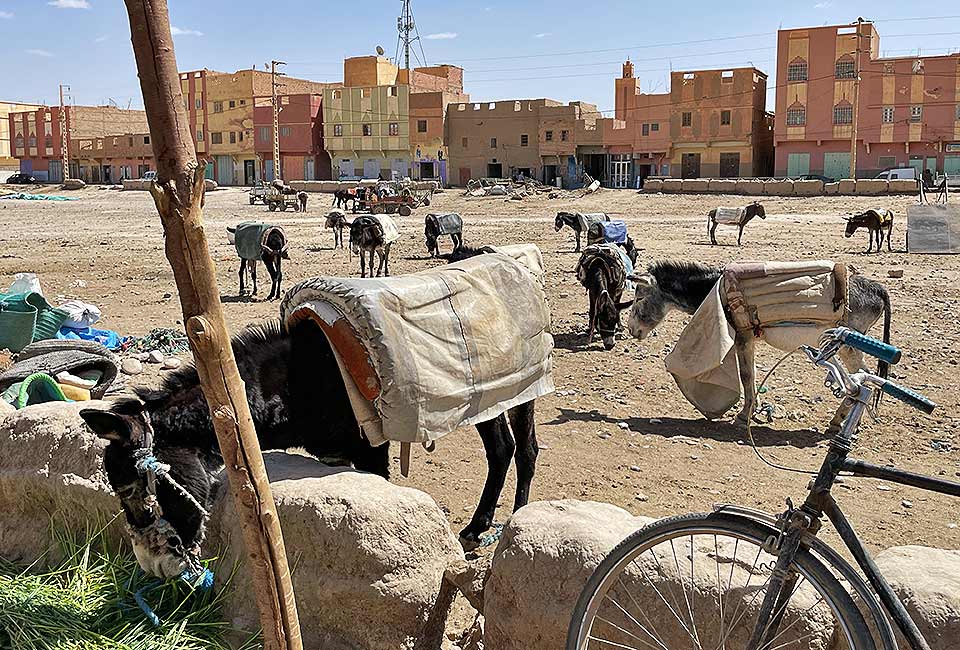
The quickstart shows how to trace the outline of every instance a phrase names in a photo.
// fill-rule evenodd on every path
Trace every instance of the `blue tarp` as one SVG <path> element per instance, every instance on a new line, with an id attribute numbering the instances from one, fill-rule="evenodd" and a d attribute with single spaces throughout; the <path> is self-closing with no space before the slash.
<path id="1" fill-rule="evenodd" d="M 627 235 L 627 227 L 625 222 L 621 220 L 614 220 L 600 224 L 604 231 L 604 239 L 606 243 L 611 243 L 622 244 L 626 243 Z"/>
<path id="2" fill-rule="evenodd" d="M 56 338 L 61 339 L 74 339 L 89 340 L 97 342 L 103 345 L 110 350 L 116 350 L 121 347 L 123 340 L 116 332 L 109 330 L 103 330 L 91 328 L 76 328 L 62 327 L 57 334 Z"/>
<path id="3" fill-rule="evenodd" d="M 78 200 L 78 197 L 68 197 L 52 195 L 47 195 L 31 194 L 20 192 L 0 196 L 0 199 L 31 200 L 67 201 Z"/>

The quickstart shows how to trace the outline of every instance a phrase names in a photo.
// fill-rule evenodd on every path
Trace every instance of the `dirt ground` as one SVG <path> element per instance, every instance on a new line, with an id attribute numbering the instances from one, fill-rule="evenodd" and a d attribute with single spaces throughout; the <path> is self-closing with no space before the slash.
<path id="1" fill-rule="evenodd" d="M 610 353 L 585 342 L 587 302 L 575 275 L 572 231 L 554 232 L 553 221 L 557 210 L 602 211 L 626 220 L 643 262 L 670 257 L 702 261 L 828 259 L 846 262 L 889 286 L 894 306 L 893 341 L 904 349 L 904 360 L 894 371 L 894 377 L 925 392 L 941 405 L 932 418 L 886 399 L 878 421 L 865 423 L 856 453 L 874 462 L 945 477 L 960 475 L 957 357 L 960 352 L 960 264 L 956 258 L 905 254 L 905 211 L 912 198 L 765 198 L 767 220 L 750 223 L 741 248 L 735 247 L 736 230 L 720 229 L 721 247 L 708 246 L 704 215 L 712 206 L 746 204 L 747 197 L 721 196 L 642 195 L 632 191 L 605 190 L 586 198 L 468 199 L 455 189 L 435 196 L 434 211 L 457 211 L 464 217 L 466 243 L 476 245 L 534 242 L 543 250 L 555 339 L 555 393 L 538 401 L 536 425 L 541 451 L 531 498 L 605 500 L 638 514 L 657 516 L 710 509 L 714 504 L 729 502 L 779 512 L 786 496 L 801 500 L 807 476 L 773 469 L 759 460 L 741 433 L 728 422 L 706 422 L 679 394 L 662 361 L 688 319 L 676 312 L 644 343 L 624 337 Z M 104 315 L 101 325 L 127 335 L 141 335 L 156 327 L 182 327 L 172 274 L 164 256 L 160 223 L 148 193 L 87 189 L 69 194 L 81 199 L 67 203 L 0 200 L 0 288 L 21 270 L 38 273 L 48 298 L 77 298 L 100 305 Z M 331 198 L 312 194 L 307 214 L 267 213 L 265 206 L 250 206 L 242 190 L 224 189 L 207 195 L 205 219 L 230 328 L 278 315 L 278 303 L 238 300 L 237 261 L 224 229 L 242 220 L 259 219 L 284 226 L 290 240 L 290 261 L 284 265 L 284 288 L 313 275 L 357 275 L 357 261 L 346 252 L 331 250 L 332 236 L 322 225 Z M 944 497 L 867 479 L 848 479 L 836 492 L 845 510 L 872 548 L 915 543 L 960 549 L 956 503 Z M 759 450 L 766 457 L 794 468 L 815 469 L 824 455 L 826 440 L 822 432 L 835 404 L 817 371 L 797 357 L 781 367 L 763 398 L 780 406 L 784 417 L 754 431 Z M 467 522 L 479 496 L 486 466 L 479 436 L 471 429 L 457 432 L 442 440 L 433 455 L 415 451 L 410 478 L 395 481 L 426 490 L 444 507 L 455 531 Z M 878 204 L 897 211 L 893 253 L 866 256 L 866 233 L 845 240 L 841 215 Z M 416 271 L 440 263 L 427 258 L 423 242 L 423 213 L 397 219 L 403 236 L 393 250 L 393 274 Z M 496 516 L 505 519 L 514 498 L 512 473 Z M 762 345 L 758 362 L 764 371 L 779 355 Z M 887 278 L 894 267 L 905 270 L 902 279 Z M 144 374 L 136 381 L 155 381 Z"/>

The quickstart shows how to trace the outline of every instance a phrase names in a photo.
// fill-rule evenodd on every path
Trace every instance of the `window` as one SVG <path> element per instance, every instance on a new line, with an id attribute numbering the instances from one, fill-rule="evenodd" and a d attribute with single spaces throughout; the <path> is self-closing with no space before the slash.
<path id="1" fill-rule="evenodd" d="M 223 140 L 222 133 L 220 132 L 211 132 L 211 144 L 222 144 Z M 197 137 L 201 140 L 202 138 Z"/>
<path id="2" fill-rule="evenodd" d="M 291 127 L 287 126 L 281 126 L 280 129 L 280 136 L 283 137 L 289 137 L 291 134 Z"/>
<path id="3" fill-rule="evenodd" d="M 569 131 L 567 130 L 561 130 L 561 141 L 565 142 L 568 141 L 569 135 Z"/>
<path id="4" fill-rule="evenodd" d="M 271 127 L 258 127 L 258 139 L 262 142 L 269 142 L 271 139 Z"/>
<path id="5" fill-rule="evenodd" d="M 833 125 L 850 125 L 853 121 L 853 108 L 851 104 L 834 105 L 833 116 Z"/>
<path id="6" fill-rule="evenodd" d="M 731 110 L 722 110 L 720 114 L 720 125 L 731 125 Z"/>
<path id="7" fill-rule="evenodd" d="M 692 112 L 683 112 L 681 116 L 681 125 L 684 127 L 690 127 L 692 124 Z"/>
<path id="8" fill-rule="evenodd" d="M 237 136 L 236 132 L 230 132 L 229 135 L 229 142 L 232 144 L 236 144 L 237 140 Z"/>
<path id="9" fill-rule="evenodd" d="M 213 105 L 213 112 L 216 113 L 222 113 L 223 111 L 223 102 L 214 102 Z"/>
<path id="10" fill-rule="evenodd" d="M 648 123 L 643 123 L 642 126 L 642 136 L 648 136 L 650 131 L 650 124 Z"/>
<path id="11" fill-rule="evenodd" d="M 427 133 L 428 123 L 426 119 L 421 119 L 417 121 L 417 133 Z"/>
<path id="12" fill-rule="evenodd" d="M 229 108 L 232 109 L 236 107 L 236 101 L 234 100 L 230 100 L 228 106 L 229 104 Z"/>
<path id="13" fill-rule="evenodd" d="M 855 62 L 851 59 L 839 59 L 835 65 L 835 77 L 838 79 L 851 79 L 856 77 Z"/>
<path id="14" fill-rule="evenodd" d="M 914 123 L 921 122 L 922 118 L 922 111 L 923 107 L 920 105 L 911 106 L 911 110 L 910 121 Z"/>
<path id="15" fill-rule="evenodd" d="M 468 138 L 466 137 L 462 137 L 461 141 L 461 145 L 464 149 L 468 148 Z"/>
<path id="16" fill-rule="evenodd" d="M 806 119 L 805 108 L 801 106 L 799 107 L 793 107 L 789 109 L 786 114 L 786 122 L 787 126 L 805 126 Z"/>
<path id="17" fill-rule="evenodd" d="M 372 92 L 372 88 L 365 88 L 361 89 L 361 95 L 363 98 L 367 98 L 371 97 Z"/>
<path id="18" fill-rule="evenodd" d="M 397 97 L 398 95 L 398 89 L 396 86 L 392 86 L 388 88 L 388 96 L 391 97 Z"/>
<path id="19" fill-rule="evenodd" d="M 128 145 L 129 147 L 133 147 L 133 138 L 131 137 L 129 138 L 128 139 Z"/>
<path id="20" fill-rule="evenodd" d="M 958 104 L 955 108 L 955 119 L 956 121 L 960 121 L 960 104 Z"/>
<path id="21" fill-rule="evenodd" d="M 524 147 L 528 146 L 529 142 L 529 138 L 527 134 L 522 134 L 520 137 L 520 147 Z"/>
<path id="22" fill-rule="evenodd" d="M 246 105 L 246 100 L 244 99 L 240 99 L 239 101 L 239 105 L 242 106 Z"/>
<path id="23" fill-rule="evenodd" d="M 490 148 L 492 149 L 496 149 L 497 147 L 497 139 L 498 138 L 494 137 L 490 139 Z"/>
<path id="24" fill-rule="evenodd" d="M 800 59 L 796 59 L 788 65 L 787 78 L 787 82 L 807 81 L 808 77 L 808 64 L 806 60 Z"/>
<path id="25" fill-rule="evenodd" d="M 197 110 L 201 110 L 203 107 L 202 99 L 199 98 L 195 100 L 195 106 Z M 221 105 L 221 111 L 222 109 L 222 103 Z"/>
<path id="26" fill-rule="evenodd" d="M 150 143 L 150 136 L 144 136 L 143 139 L 143 144 L 145 145 L 149 145 Z"/>
<path id="27" fill-rule="evenodd" d="M 545 133 L 545 139 L 548 143 L 549 142 L 553 141 L 553 131 L 548 129 Z"/>
<path id="28" fill-rule="evenodd" d="M 884 170 L 896 167 L 896 156 L 879 156 L 878 161 L 878 169 Z"/>
<path id="29" fill-rule="evenodd" d="M 341 124 L 335 124 L 333 128 L 333 135 L 336 137 L 342 137 L 343 135 L 343 125 Z"/>
<path id="30" fill-rule="evenodd" d="M 202 128 L 198 128 L 196 133 L 197 137 L 197 141 L 204 141 L 204 132 Z"/>
<path id="31" fill-rule="evenodd" d="M 655 132 L 659 131 L 659 123 L 652 123 L 651 126 L 651 131 Z"/>
<path id="32" fill-rule="evenodd" d="M 399 136 L 399 123 L 389 123 L 388 132 L 390 136 Z"/>
<path id="33" fill-rule="evenodd" d="M 895 115 L 894 107 L 887 106 L 882 108 L 882 123 L 894 123 L 894 113 Z"/>
<path id="34" fill-rule="evenodd" d="M 363 124 L 362 127 L 362 135 L 365 136 L 372 136 L 372 125 L 370 124 Z"/>
<path id="35" fill-rule="evenodd" d="M 341 99 L 342 97 L 342 91 L 340 90 L 334 90 L 333 93 L 333 98 L 336 99 Z"/>
<path id="36" fill-rule="evenodd" d="M 733 71 L 723 71 L 721 74 L 721 83 L 732 83 L 734 79 L 734 75 Z"/>

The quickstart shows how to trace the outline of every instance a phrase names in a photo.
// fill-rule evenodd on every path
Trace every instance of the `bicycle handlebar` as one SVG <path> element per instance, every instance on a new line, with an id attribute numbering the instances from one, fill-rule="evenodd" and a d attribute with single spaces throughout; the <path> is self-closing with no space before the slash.
<path id="1" fill-rule="evenodd" d="M 935 409 L 938 404 L 910 389 L 887 380 L 882 383 L 880 387 L 883 392 L 927 414 L 931 414 Z"/>
<path id="2" fill-rule="evenodd" d="M 896 347 L 874 338 L 848 328 L 837 328 L 836 333 L 836 338 L 845 345 L 875 357 L 890 364 L 895 364 L 899 362 L 901 358 L 901 351 Z"/>

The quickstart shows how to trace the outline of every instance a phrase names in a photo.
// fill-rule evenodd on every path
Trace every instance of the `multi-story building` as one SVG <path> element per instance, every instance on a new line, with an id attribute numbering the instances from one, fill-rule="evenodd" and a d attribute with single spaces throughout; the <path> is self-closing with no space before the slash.
<path id="1" fill-rule="evenodd" d="M 388 178 L 395 176 L 447 180 L 446 149 L 444 142 L 445 109 L 450 103 L 468 98 L 463 92 L 463 72 L 461 68 L 446 65 L 403 70 L 379 55 L 344 59 L 344 87 L 324 90 L 323 107 L 323 129 L 325 146 L 330 156 L 333 176 L 337 178 Z"/>
<path id="2" fill-rule="evenodd" d="M 464 186 L 471 178 L 490 177 L 495 178 L 512 177 L 518 174 L 553 184 L 559 176 L 565 187 L 577 186 L 583 166 L 577 160 L 578 150 L 583 146 L 600 144 L 595 135 L 595 125 L 599 115 L 596 106 L 580 102 L 563 103 L 549 99 L 526 99 L 481 103 L 451 103 L 447 109 L 447 137 L 452 181 Z"/>
<path id="3" fill-rule="evenodd" d="M 287 180 L 325 180 L 331 177 L 330 158 L 323 149 L 322 114 L 321 109 L 322 95 L 317 94 L 280 95 L 279 130 L 279 138 L 281 162 L 280 177 Z M 263 161 L 268 180 L 273 178 L 273 106 L 270 98 L 257 98 L 254 107 L 255 152 L 258 158 Z"/>
<path id="4" fill-rule="evenodd" d="M 59 107 L 41 107 L 32 111 L 9 113 L 8 124 L 12 142 L 12 155 L 19 160 L 19 170 L 32 174 L 40 180 L 59 182 L 63 180 L 61 135 Z M 66 106 L 64 110 L 67 130 L 71 141 L 103 138 L 117 134 L 146 134 L 148 130 L 145 112 L 121 109 L 111 106 Z M 116 182 L 124 171 L 111 164 L 102 166 L 99 173 L 101 182 Z M 77 156 L 68 143 L 68 155 L 72 162 Z M 79 175 L 79 169 L 71 167 L 71 176 Z"/>
<path id="5" fill-rule="evenodd" d="M 145 172 L 156 169 L 149 133 L 135 133 L 137 134 L 109 135 L 102 137 L 72 138 L 69 146 L 70 156 L 71 177 L 80 179 L 88 183 L 114 182 L 127 178 L 142 178 Z"/>
<path id="6" fill-rule="evenodd" d="M 223 185 L 251 185 L 259 178 L 274 179 L 274 165 L 272 159 L 272 132 L 270 138 L 269 156 L 259 149 L 259 143 L 255 141 L 255 110 L 266 106 L 272 110 L 273 79 L 271 73 L 250 69 L 224 73 L 205 69 L 180 73 L 181 86 L 198 157 L 206 161 L 208 177 Z M 281 107 L 280 117 L 289 108 L 291 134 L 295 122 L 303 120 L 302 110 L 294 117 L 299 105 L 289 106 L 289 97 L 296 96 L 322 95 L 324 89 L 341 85 L 312 81 L 285 76 L 279 78 L 279 94 L 288 96 L 288 104 Z M 312 169 L 304 162 L 295 165 L 293 158 L 315 158 L 323 153 L 319 145 L 308 151 L 299 149 L 292 154 L 290 166 L 283 169 L 290 175 L 286 180 L 302 180 Z M 281 135 L 281 157 L 283 157 L 283 140 L 293 137 Z M 301 147 L 302 143 L 298 135 L 296 146 Z M 315 163 L 312 170 L 316 175 L 318 168 Z M 269 123 L 272 130 L 272 113 Z"/>
<path id="7" fill-rule="evenodd" d="M 18 113 L 32 111 L 41 108 L 41 105 L 0 101 L 0 171 L 15 170 L 19 170 L 19 162 L 11 153 L 12 144 L 9 117 L 9 113 Z"/>
<path id="8" fill-rule="evenodd" d="M 776 114 L 776 174 L 794 177 L 806 174 L 819 174 L 836 179 L 849 177 L 856 120 L 856 176 L 869 177 L 890 168 L 911 166 L 919 170 L 960 174 L 960 55 L 880 58 L 880 36 L 871 22 L 859 24 L 780 30 L 778 34 Z"/>

